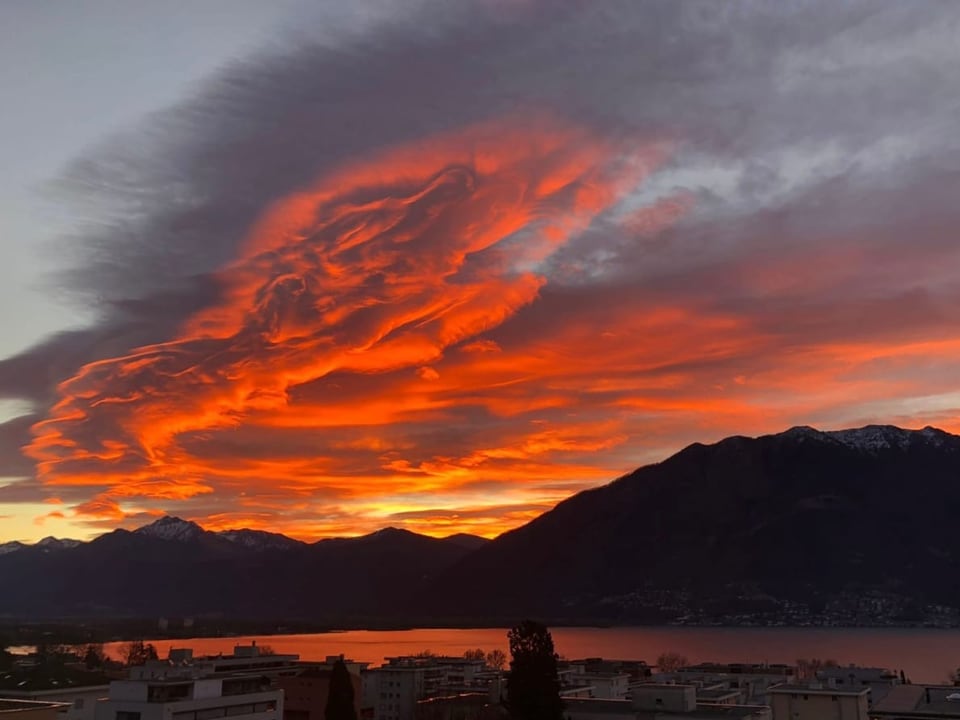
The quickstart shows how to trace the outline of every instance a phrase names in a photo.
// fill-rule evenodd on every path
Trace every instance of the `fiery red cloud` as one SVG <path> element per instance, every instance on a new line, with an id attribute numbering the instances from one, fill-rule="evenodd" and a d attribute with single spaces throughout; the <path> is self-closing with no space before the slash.
<path id="1" fill-rule="evenodd" d="M 542 116 L 496 122 L 382 152 L 325 175 L 313 186 L 275 202 L 251 228 L 236 258 L 218 273 L 219 300 L 190 316 L 172 339 L 88 364 L 59 386 L 59 398 L 25 450 L 49 489 L 81 500 L 72 506 L 75 519 L 108 526 L 171 510 L 218 528 L 245 526 L 283 531 L 303 538 L 364 533 L 391 523 L 438 536 L 462 531 L 492 536 L 530 520 L 570 494 L 656 458 L 658 449 L 735 433 L 761 433 L 803 423 L 879 420 L 957 428 L 954 398 L 937 399 L 940 378 L 960 359 L 960 344 L 926 297 L 872 300 L 844 294 L 882 270 L 858 239 L 683 263 L 685 293 L 613 274 L 594 284 L 589 250 L 564 256 L 560 250 L 609 221 L 638 246 L 661 235 L 693 209 L 692 196 L 681 192 L 626 211 L 619 202 L 663 161 L 663 146 L 614 143 Z M 932 245 L 913 257 L 915 275 L 955 261 L 956 249 Z M 911 316 L 911 322 L 894 322 L 890 312 Z"/>
<path id="2" fill-rule="evenodd" d="M 456 424 L 455 410 L 474 406 L 492 417 L 523 414 L 564 403 L 563 390 L 529 394 L 529 380 L 549 377 L 554 359 L 545 350 L 506 359 L 497 343 L 482 337 L 536 299 L 545 281 L 537 266 L 638 182 L 660 158 L 655 146 L 631 155 L 580 130 L 541 117 L 492 123 L 386 152 L 328 174 L 312 187 L 274 203 L 251 230 L 237 259 L 219 272 L 220 300 L 189 318 L 173 339 L 89 364 L 58 386 L 60 400 L 35 427 L 27 452 L 47 486 L 89 486 L 97 496 L 75 507 L 77 514 L 114 521 L 143 499 L 176 504 L 206 494 L 236 494 L 238 505 L 233 515 L 207 521 L 217 525 L 258 525 L 256 509 L 313 509 L 320 521 L 286 530 L 302 535 L 364 532 L 394 513 L 413 512 L 404 523 L 419 530 L 499 532 L 526 520 L 586 482 L 601 480 L 609 471 L 594 463 L 557 464 L 553 455 L 594 453 L 622 441 L 614 423 L 572 423 L 543 427 L 485 446 L 483 431 L 441 453 L 430 438 L 399 440 L 397 429 L 428 422 Z M 460 524 L 455 513 L 419 516 L 414 511 L 439 503 L 471 510 Z M 519 507 L 485 517 L 476 509 L 506 504 Z M 546 480 L 574 482 L 550 490 L 539 487 Z"/>

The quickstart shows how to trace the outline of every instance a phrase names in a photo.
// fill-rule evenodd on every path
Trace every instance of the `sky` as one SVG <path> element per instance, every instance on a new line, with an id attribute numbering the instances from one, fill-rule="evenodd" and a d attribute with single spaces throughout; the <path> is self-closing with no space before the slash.
<path id="1" fill-rule="evenodd" d="M 781 431 L 797 424 L 829 429 L 884 423 L 960 431 L 960 243 L 955 242 L 960 184 L 960 4 L 937 2 L 803 0 L 793 3 L 681 0 L 379 0 L 367 3 L 211 2 L 191 6 L 140 2 L 8 3 L 0 6 L 0 87 L 5 88 L 0 175 L 0 301 L 5 309 L 0 348 L 0 541 L 54 535 L 84 538 L 172 513 L 214 529 L 252 527 L 306 539 L 363 534 L 389 525 L 438 536 L 464 531 L 491 537 L 534 518 L 567 496 L 661 459 L 692 442 Z"/>

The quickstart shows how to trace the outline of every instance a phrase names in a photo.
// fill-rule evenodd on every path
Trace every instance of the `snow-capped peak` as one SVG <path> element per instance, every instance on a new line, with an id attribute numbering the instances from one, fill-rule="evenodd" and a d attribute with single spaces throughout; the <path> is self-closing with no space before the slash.
<path id="1" fill-rule="evenodd" d="M 82 544 L 80 541 L 71 539 L 59 539 L 53 536 L 49 536 L 42 539 L 36 543 L 36 546 L 49 550 L 57 550 L 70 549 L 78 546 Z"/>
<path id="2" fill-rule="evenodd" d="M 286 550 L 301 544 L 300 542 L 281 534 L 249 529 L 218 531 L 217 536 L 245 548 L 256 550 L 271 550 L 275 549 Z"/>
<path id="3" fill-rule="evenodd" d="M 869 425 L 861 428 L 833 431 L 826 433 L 832 438 L 853 449 L 867 451 L 892 448 L 905 449 L 909 446 L 911 439 L 915 432 L 888 425 Z"/>
<path id="4" fill-rule="evenodd" d="M 165 516 L 152 523 L 135 530 L 134 533 L 162 539 L 183 542 L 195 539 L 205 531 L 195 523 L 171 516 Z"/>
<path id="5" fill-rule="evenodd" d="M 919 442 L 934 447 L 943 447 L 952 436 L 939 429 L 928 426 L 920 430 L 909 430 L 890 425 L 868 425 L 860 428 L 826 432 L 826 435 L 852 449 L 868 452 L 874 452 L 885 449 L 896 449 L 905 450 L 912 444 Z"/>
<path id="6" fill-rule="evenodd" d="M 18 541 L 11 541 L 4 543 L 0 544 L 0 555 L 5 555 L 14 552 L 18 551 L 26 547 L 26 545 Z"/>

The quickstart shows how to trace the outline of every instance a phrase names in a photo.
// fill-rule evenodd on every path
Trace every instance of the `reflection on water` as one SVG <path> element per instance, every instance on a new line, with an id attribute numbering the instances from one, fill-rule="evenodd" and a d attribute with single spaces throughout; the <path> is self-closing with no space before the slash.
<path id="1" fill-rule="evenodd" d="M 693 661 L 792 663 L 798 658 L 834 659 L 843 664 L 853 663 L 902 670 L 915 682 L 942 683 L 960 663 L 960 630 L 904 629 L 639 628 L 554 628 L 552 632 L 558 653 L 569 658 L 592 656 L 622 659 L 642 659 L 652 664 L 662 651 L 678 652 Z M 305 635 L 249 636 L 230 638 L 201 638 L 186 640 L 152 640 L 162 658 L 170 647 L 190 646 L 199 654 L 231 653 L 234 644 L 255 640 L 279 653 L 296 653 L 309 660 L 342 653 L 353 659 L 378 664 L 386 657 L 429 650 L 437 654 L 461 655 L 466 649 L 481 648 L 488 651 L 498 647 L 507 653 L 506 629 L 419 629 L 399 631 L 354 631 Z M 110 643 L 104 648 L 111 657 L 120 658 L 123 643 Z"/>

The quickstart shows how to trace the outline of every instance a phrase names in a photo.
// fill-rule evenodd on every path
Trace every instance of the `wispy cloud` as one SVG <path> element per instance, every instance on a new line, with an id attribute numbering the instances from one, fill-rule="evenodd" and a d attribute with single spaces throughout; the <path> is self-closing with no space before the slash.
<path id="1" fill-rule="evenodd" d="M 55 494 L 75 520 L 96 529 L 170 510 L 221 527 L 248 525 L 307 537 L 365 532 L 390 523 L 439 535 L 464 530 L 490 535 L 515 526 L 568 495 L 691 442 L 806 423 L 832 426 L 887 420 L 959 429 L 956 395 L 960 340 L 954 328 L 960 288 L 955 278 L 959 141 L 955 137 L 960 60 L 948 38 L 960 11 L 945 3 L 714 3 L 633 2 L 419 3 L 412 10 L 381 2 L 362 13 L 333 13 L 342 32 L 313 32 L 309 13 L 292 37 L 210 79 L 193 98 L 75 161 L 59 188 L 90 220 L 71 240 L 79 255 L 60 284 L 100 311 L 95 326 L 57 336 L 0 364 L 0 394 L 29 401 L 35 410 L 0 427 L 1 475 L 21 479 L 0 489 L 0 502 L 34 502 Z"/>

